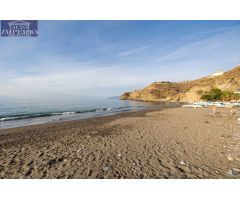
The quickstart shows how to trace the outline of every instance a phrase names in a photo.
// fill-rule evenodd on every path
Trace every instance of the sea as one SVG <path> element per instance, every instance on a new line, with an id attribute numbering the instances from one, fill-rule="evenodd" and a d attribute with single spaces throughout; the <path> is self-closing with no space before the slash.
<path id="1" fill-rule="evenodd" d="M 0 129 L 4 129 L 39 124 L 80 119 L 84 119 L 94 117 L 111 115 L 123 112 L 127 112 L 131 111 L 144 109 L 149 108 L 159 108 L 165 106 L 161 103 L 153 103 L 147 102 L 119 100 L 119 97 L 99 98 L 85 98 L 81 97 L 77 98 L 60 98 L 52 99 L 44 98 L 46 99 L 28 98 L 16 98 L 0 97 Z"/>

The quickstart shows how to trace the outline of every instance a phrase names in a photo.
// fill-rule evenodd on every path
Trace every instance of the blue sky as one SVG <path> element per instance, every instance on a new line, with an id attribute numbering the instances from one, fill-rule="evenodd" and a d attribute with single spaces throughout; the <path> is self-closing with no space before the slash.
<path id="1" fill-rule="evenodd" d="M 0 37 L 0 96 L 99 96 L 105 97 L 119 95 L 124 92 L 144 87 L 155 81 L 179 81 L 195 79 L 209 74 L 219 70 L 228 70 L 240 63 L 240 21 L 39 21 L 39 34 L 38 38 Z"/>

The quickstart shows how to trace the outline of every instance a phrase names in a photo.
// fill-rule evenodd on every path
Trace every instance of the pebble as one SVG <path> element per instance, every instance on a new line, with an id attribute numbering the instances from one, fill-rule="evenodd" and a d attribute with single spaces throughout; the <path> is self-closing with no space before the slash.
<path id="1" fill-rule="evenodd" d="M 200 168 L 197 169 L 202 172 L 203 170 Z"/>
<path id="2" fill-rule="evenodd" d="M 116 156 L 121 157 L 122 154 L 119 154 Z"/>
<path id="3" fill-rule="evenodd" d="M 229 155 L 228 154 L 227 158 L 229 161 L 233 161 L 234 159 Z"/>
<path id="4" fill-rule="evenodd" d="M 239 176 L 240 174 L 240 169 L 233 168 L 232 171 L 233 175 L 235 176 Z"/>
<path id="5" fill-rule="evenodd" d="M 109 171 L 111 168 L 109 167 L 104 167 L 103 170 L 105 172 Z"/>
<path id="6" fill-rule="evenodd" d="M 166 177 L 169 177 L 169 174 L 166 172 L 165 172 L 162 174 Z"/>
<path id="7" fill-rule="evenodd" d="M 233 168 L 232 170 L 231 168 L 228 172 L 229 175 L 234 176 L 240 176 L 240 169 Z"/>
<path id="8" fill-rule="evenodd" d="M 185 165 L 185 162 L 184 161 L 180 161 L 180 163 L 178 164 Z"/>
<path id="9" fill-rule="evenodd" d="M 81 148 L 77 150 L 77 154 L 78 153 L 83 150 L 85 149 L 85 147 L 81 147 Z"/>

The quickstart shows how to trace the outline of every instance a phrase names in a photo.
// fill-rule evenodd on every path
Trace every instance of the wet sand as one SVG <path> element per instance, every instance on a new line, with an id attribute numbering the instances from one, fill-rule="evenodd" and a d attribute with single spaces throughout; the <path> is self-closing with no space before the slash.
<path id="1" fill-rule="evenodd" d="M 162 110 L 148 111 L 139 111 L 89 119 L 17 128 L 0 130 L 0 178 L 240 178 L 240 120 L 240 109 L 232 111 L 224 108 L 218 108 L 215 115 L 210 108 L 167 108 Z"/>

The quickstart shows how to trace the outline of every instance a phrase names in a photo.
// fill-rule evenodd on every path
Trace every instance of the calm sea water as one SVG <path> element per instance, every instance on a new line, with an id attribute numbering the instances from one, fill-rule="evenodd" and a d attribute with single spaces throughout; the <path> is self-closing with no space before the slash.
<path id="1" fill-rule="evenodd" d="M 51 122 L 64 121 L 76 119 L 81 119 L 99 116 L 110 115 L 121 112 L 134 110 L 143 109 L 147 107 L 161 107 L 162 104 L 151 103 L 147 103 L 134 101 L 122 101 L 117 98 L 79 98 L 47 100 L 45 99 L 22 99 L 6 98 L 0 97 L 0 129 L 24 126 L 29 125 L 46 123 Z"/>

